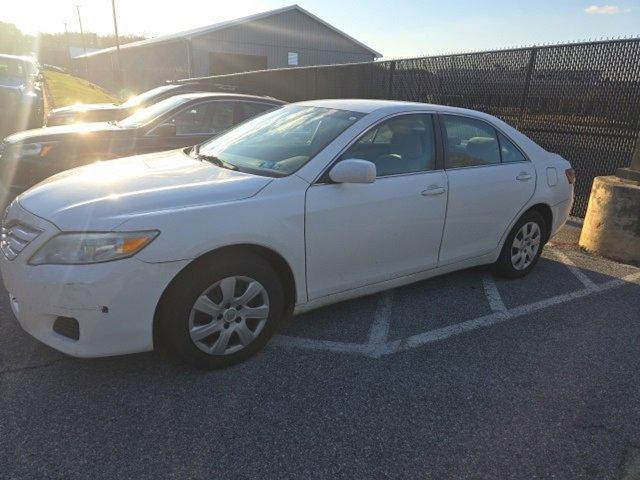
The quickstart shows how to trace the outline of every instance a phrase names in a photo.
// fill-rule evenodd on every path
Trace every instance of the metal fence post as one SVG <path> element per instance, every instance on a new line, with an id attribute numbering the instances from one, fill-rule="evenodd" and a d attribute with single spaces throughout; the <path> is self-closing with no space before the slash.
<path id="1" fill-rule="evenodd" d="M 396 66 L 396 61 L 394 60 L 390 62 L 389 75 L 388 87 L 387 91 L 387 95 L 386 99 L 392 99 L 393 87 L 393 79 Z"/>
<path id="2" fill-rule="evenodd" d="M 314 70 L 314 81 L 313 94 L 313 98 L 316 99 L 318 98 L 318 75 L 319 67 L 315 67 Z"/>
<path id="3" fill-rule="evenodd" d="M 533 73 L 535 66 L 538 48 L 534 46 L 531 49 L 529 61 L 527 66 L 527 70 L 523 90 L 520 101 L 519 107 L 520 113 L 518 123 L 518 129 L 522 128 L 522 123 L 526 116 L 527 111 L 527 107 L 526 107 L 529 95 L 531 82 Z"/>

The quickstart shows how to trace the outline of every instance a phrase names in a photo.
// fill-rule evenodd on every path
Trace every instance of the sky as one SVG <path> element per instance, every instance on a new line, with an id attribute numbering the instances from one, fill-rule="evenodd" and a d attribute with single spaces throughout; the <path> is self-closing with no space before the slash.
<path id="1" fill-rule="evenodd" d="M 389 58 L 409 57 L 468 51 L 472 51 L 626 36 L 640 36 L 640 0 L 586 0 L 443 0 L 298 0 L 299 5 Z M 153 36 L 177 32 L 290 5 L 294 1 L 257 0 L 116 0 L 120 33 Z M 65 21 L 70 31 L 79 31 L 75 5 L 80 4 L 84 30 L 105 34 L 113 32 L 110 0 L 0 0 L 0 21 L 13 23 L 27 33 L 63 31 Z"/>

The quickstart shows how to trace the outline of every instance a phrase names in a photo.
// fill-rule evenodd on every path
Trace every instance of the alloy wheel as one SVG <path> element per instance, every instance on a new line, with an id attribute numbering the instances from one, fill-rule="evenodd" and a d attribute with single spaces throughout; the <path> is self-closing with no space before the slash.
<path id="1" fill-rule="evenodd" d="M 534 222 L 527 222 L 518 231 L 513 240 L 511 248 L 511 260 L 513 267 L 517 270 L 524 270 L 532 263 L 536 256 L 540 247 L 541 237 L 541 230 L 538 224 Z"/>
<path id="2" fill-rule="evenodd" d="M 256 339 L 266 324 L 269 313 L 269 300 L 267 292 L 263 285 L 255 279 L 243 276 L 231 276 L 218 281 L 206 289 L 196 300 L 190 312 L 189 321 L 189 332 L 191 339 L 199 349 L 210 355 L 227 355 L 235 353 L 241 350 Z"/>

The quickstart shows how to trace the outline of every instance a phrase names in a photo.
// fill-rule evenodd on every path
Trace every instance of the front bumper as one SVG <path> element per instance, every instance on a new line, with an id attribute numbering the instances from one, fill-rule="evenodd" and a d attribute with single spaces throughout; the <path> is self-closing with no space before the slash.
<path id="1" fill-rule="evenodd" d="M 153 349 L 153 318 L 158 301 L 169 282 L 189 262 L 148 263 L 132 258 L 99 264 L 74 266 L 54 265 L 31 266 L 26 263 L 33 253 L 58 230 L 40 218 L 37 227 L 45 231 L 22 251 L 13 261 L 0 254 L 0 268 L 5 286 L 9 292 L 13 311 L 23 329 L 42 342 L 67 354 L 80 357 L 93 357 L 134 353 Z M 75 340 L 53 331 L 53 324 L 57 317 L 70 317 L 76 319 L 79 325 L 79 339 Z M 32 225 L 38 218 L 29 218 Z M 16 210 L 15 201 L 11 208 L 12 212 Z"/>

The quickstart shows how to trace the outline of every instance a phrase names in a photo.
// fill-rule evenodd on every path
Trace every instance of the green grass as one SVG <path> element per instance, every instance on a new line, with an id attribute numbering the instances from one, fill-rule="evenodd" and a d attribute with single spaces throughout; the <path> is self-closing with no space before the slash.
<path id="1" fill-rule="evenodd" d="M 119 100 L 115 95 L 92 83 L 85 80 L 68 74 L 45 70 L 43 73 L 45 80 L 50 102 L 51 102 L 50 108 L 56 108 L 77 103 L 105 103 L 118 102 Z"/>

